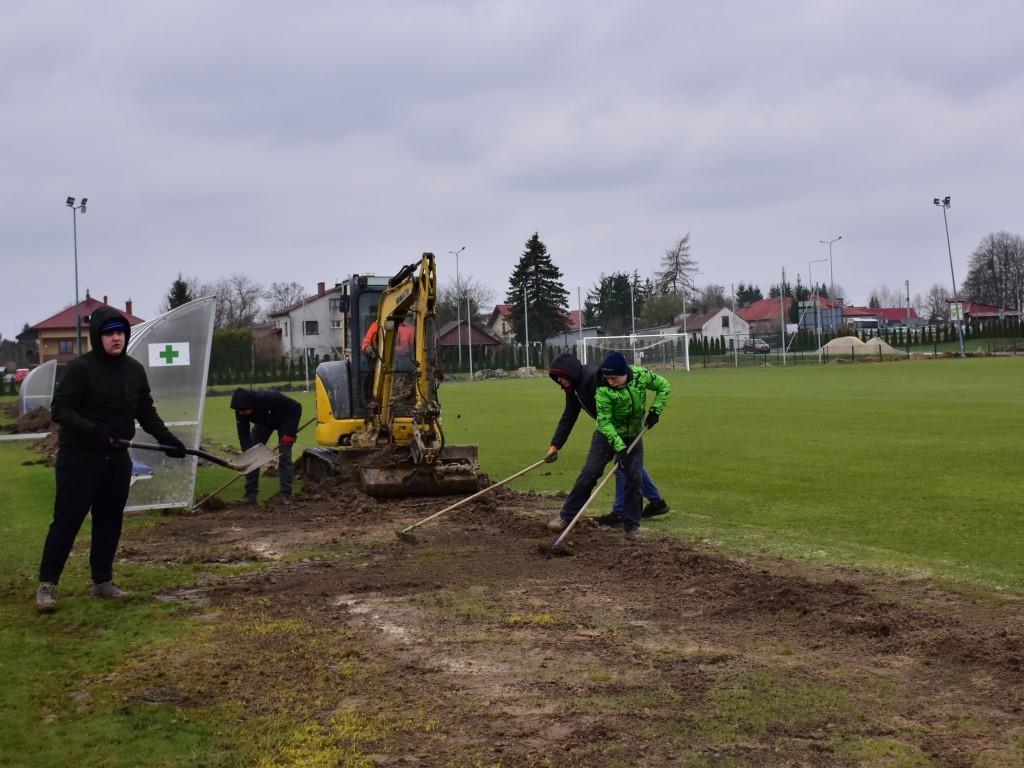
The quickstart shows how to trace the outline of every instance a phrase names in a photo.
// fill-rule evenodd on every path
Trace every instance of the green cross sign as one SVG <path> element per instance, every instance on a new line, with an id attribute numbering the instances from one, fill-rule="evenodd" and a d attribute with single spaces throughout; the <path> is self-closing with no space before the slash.
<path id="1" fill-rule="evenodd" d="M 173 359 L 181 355 L 179 352 L 173 349 L 172 345 L 167 344 L 163 351 L 159 352 L 159 357 L 163 358 L 168 365 L 173 364 Z"/>

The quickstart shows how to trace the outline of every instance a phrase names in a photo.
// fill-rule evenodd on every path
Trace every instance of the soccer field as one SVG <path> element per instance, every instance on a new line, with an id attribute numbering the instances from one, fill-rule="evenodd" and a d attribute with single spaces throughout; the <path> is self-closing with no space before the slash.
<path id="1" fill-rule="evenodd" d="M 667 372 L 674 389 L 664 419 L 645 441 L 647 467 L 674 511 L 650 526 L 739 551 L 748 550 L 823 560 L 890 567 L 997 586 L 1024 587 L 1024 506 L 1021 502 L 1021 415 L 1024 410 L 1024 360 L 1013 358 L 926 361 L 873 364 L 728 369 Z M 441 391 L 449 443 L 478 443 L 483 471 L 498 480 L 542 457 L 562 409 L 563 395 L 549 379 L 447 383 Z M 569 489 L 583 461 L 593 423 L 583 415 L 558 462 L 516 481 L 513 487 L 549 492 Z M 594 504 L 595 513 L 607 512 L 611 502 L 610 484 Z"/>

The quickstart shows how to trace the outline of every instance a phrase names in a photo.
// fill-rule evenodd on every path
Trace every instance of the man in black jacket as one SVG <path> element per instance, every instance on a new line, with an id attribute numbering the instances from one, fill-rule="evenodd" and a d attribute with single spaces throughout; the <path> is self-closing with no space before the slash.
<path id="1" fill-rule="evenodd" d="M 566 397 L 563 413 L 557 426 L 545 459 L 548 463 L 556 461 L 558 452 L 568 439 L 582 409 L 596 420 L 596 390 L 604 381 L 598 366 L 584 365 L 572 354 L 566 353 L 556 357 L 552 362 L 549 371 L 550 378 L 562 387 Z M 621 466 L 616 472 L 616 485 L 615 498 L 611 513 L 595 518 L 598 524 L 613 527 L 624 526 L 625 477 Z M 644 518 L 665 514 L 671 510 L 644 467 L 642 473 L 642 494 L 649 502 L 642 512 Z"/>
<path id="2" fill-rule="evenodd" d="M 51 404 L 52 420 L 60 425 L 56 466 L 56 495 L 53 518 L 45 541 L 40 568 L 40 584 L 36 594 L 38 610 L 48 612 L 56 609 L 56 587 L 85 516 L 92 511 L 90 562 L 93 596 L 123 598 L 131 595 L 112 582 L 112 567 L 122 528 L 123 513 L 130 486 L 132 463 L 128 451 L 117 442 L 134 438 L 136 421 L 162 445 L 170 447 L 167 456 L 185 458 L 185 445 L 167 429 L 154 407 L 145 368 L 126 353 L 131 328 L 123 314 L 106 305 L 93 312 L 89 325 L 91 350 L 69 363 L 57 386 Z"/>
<path id="3" fill-rule="evenodd" d="M 279 465 L 280 499 L 285 504 L 290 502 L 293 478 L 292 447 L 295 441 L 301 415 L 301 404 L 273 390 L 259 392 L 238 388 L 233 394 L 230 407 L 236 411 L 236 423 L 241 449 L 247 450 L 257 443 L 266 443 L 276 429 L 279 437 Z M 259 470 L 255 470 L 246 476 L 244 502 L 251 504 L 256 502 L 258 494 Z"/>

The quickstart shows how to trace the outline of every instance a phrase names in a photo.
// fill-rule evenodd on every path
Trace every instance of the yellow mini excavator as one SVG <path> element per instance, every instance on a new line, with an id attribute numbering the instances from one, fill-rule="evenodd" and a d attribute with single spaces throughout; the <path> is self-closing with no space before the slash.
<path id="1" fill-rule="evenodd" d="M 346 283 L 339 305 L 346 318 L 345 339 L 350 359 L 321 363 L 316 370 L 316 437 L 319 447 L 305 451 L 302 461 L 305 473 L 314 478 L 356 470 L 363 490 L 372 496 L 404 496 L 474 492 L 478 483 L 478 447 L 446 445 L 437 393 L 441 372 L 437 355 L 436 302 L 437 286 L 434 254 L 424 253 L 419 262 L 405 266 L 384 285 L 366 276 L 354 275 Z"/>

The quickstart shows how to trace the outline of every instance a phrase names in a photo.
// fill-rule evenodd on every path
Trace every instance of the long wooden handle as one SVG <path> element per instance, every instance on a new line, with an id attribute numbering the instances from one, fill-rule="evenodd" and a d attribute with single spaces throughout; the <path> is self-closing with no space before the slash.
<path id="1" fill-rule="evenodd" d="M 488 487 L 437 512 L 424 519 L 410 525 L 400 532 L 407 533 L 411 531 L 415 528 L 481 496 L 525 474 L 546 461 L 542 458 L 536 462 L 506 478 L 489 486 Z"/>

